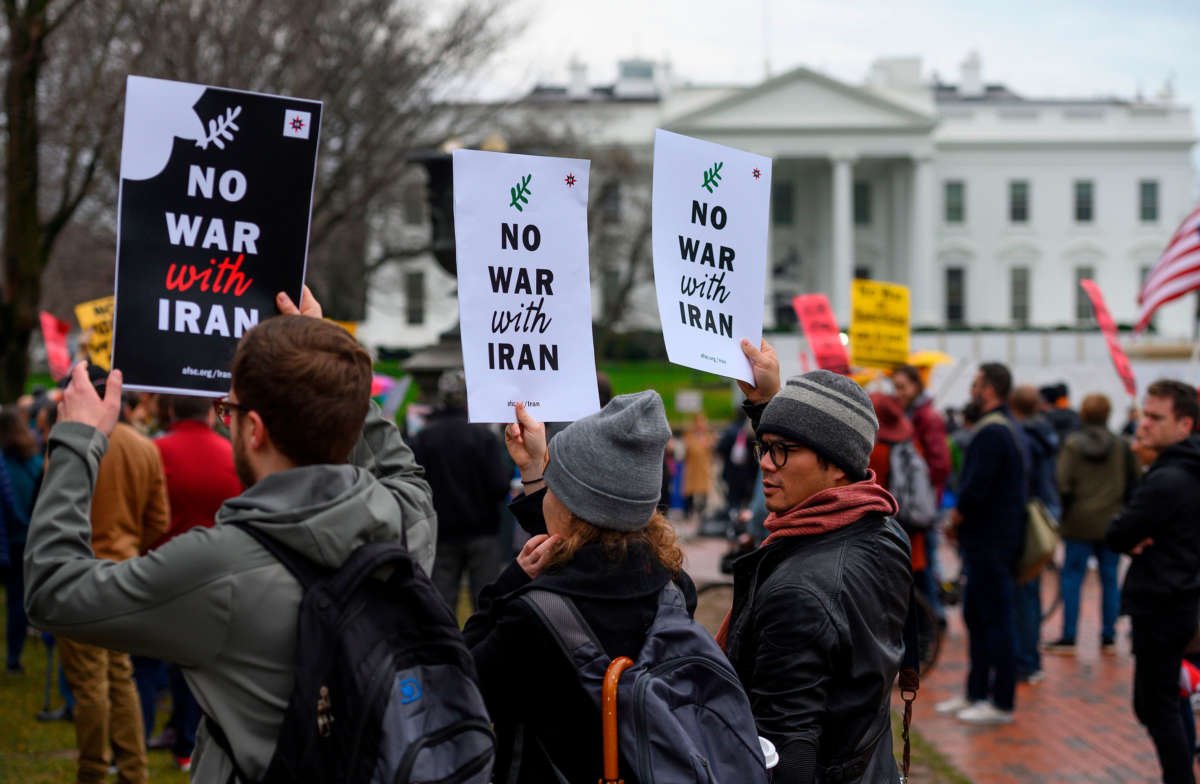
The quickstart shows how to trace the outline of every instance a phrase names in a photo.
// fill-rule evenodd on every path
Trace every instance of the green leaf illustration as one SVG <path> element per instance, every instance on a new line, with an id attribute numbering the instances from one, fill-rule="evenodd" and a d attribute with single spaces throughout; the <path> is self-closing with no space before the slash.
<path id="1" fill-rule="evenodd" d="M 528 198 L 532 193 L 528 186 L 532 179 L 532 174 L 526 174 L 518 184 L 510 189 L 510 207 L 515 207 L 519 212 L 523 212 L 523 208 L 522 204 L 529 204 Z"/>
<path id="2" fill-rule="evenodd" d="M 705 171 L 704 178 L 702 185 L 710 194 L 713 193 L 715 187 L 719 187 L 721 176 L 720 171 L 724 162 L 715 162 L 712 168 Z"/>

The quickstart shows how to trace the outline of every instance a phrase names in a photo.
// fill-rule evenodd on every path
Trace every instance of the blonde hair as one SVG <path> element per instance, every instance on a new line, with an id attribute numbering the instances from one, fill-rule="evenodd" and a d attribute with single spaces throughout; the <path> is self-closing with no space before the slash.
<path id="1" fill-rule="evenodd" d="M 572 514 L 568 522 L 569 530 L 550 557 L 547 568 L 559 567 L 567 564 L 583 546 L 594 543 L 600 543 L 606 557 L 613 561 L 625 560 L 630 545 L 643 545 L 649 550 L 654 558 L 676 578 L 682 571 L 683 554 L 677 543 L 674 529 L 661 512 L 655 511 L 645 527 L 636 531 L 618 531 L 598 527 Z"/>

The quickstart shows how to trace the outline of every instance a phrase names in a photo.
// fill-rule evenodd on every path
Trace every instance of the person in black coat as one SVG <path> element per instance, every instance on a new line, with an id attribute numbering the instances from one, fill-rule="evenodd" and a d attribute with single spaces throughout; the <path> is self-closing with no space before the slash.
<path id="1" fill-rule="evenodd" d="M 761 547 L 735 561 L 733 607 L 718 636 L 750 699 L 759 734 L 774 743 L 781 759 L 773 772 L 775 784 L 809 784 L 813 782 L 893 782 L 900 778 L 892 752 L 890 696 L 903 656 L 902 636 L 912 585 L 910 544 L 894 515 L 897 503 L 876 481 L 867 464 L 879 426 L 869 397 L 853 380 L 822 369 L 789 379 L 781 390 L 776 354 L 764 340 L 760 350 L 743 340 L 743 348 L 753 367 L 756 387 L 739 382 L 747 398 L 745 409 L 756 430 L 758 465 L 762 472 L 768 536 Z"/>
<path id="2" fill-rule="evenodd" d="M 1197 616 L 1200 609 L 1200 525 L 1196 519 L 1200 503 L 1200 435 L 1193 434 L 1200 415 L 1196 389 L 1179 381 L 1160 380 L 1148 387 L 1137 435 L 1140 444 L 1160 451 L 1121 513 L 1110 523 L 1105 542 L 1109 549 L 1133 556 L 1122 589 L 1122 611 L 1132 619 L 1132 647 L 1135 660 L 1133 705 L 1136 716 L 1153 739 L 1166 784 L 1193 783 L 1192 752 L 1179 708 L 1178 683 L 1181 658 L 1197 630 Z"/>
<path id="3" fill-rule="evenodd" d="M 682 570 L 682 557 L 670 525 L 655 508 L 659 499 L 663 452 L 670 434 L 661 400 L 653 390 L 614 398 L 602 411 L 571 424 L 546 444 L 544 427 L 517 404 L 517 423 L 506 428 L 506 443 L 527 491 L 510 506 L 523 528 L 534 534 L 513 563 L 480 596 L 480 609 L 469 619 L 463 632 L 476 662 L 481 688 L 497 734 L 496 781 L 530 783 L 596 781 L 602 770 L 601 713 L 581 685 L 575 669 L 544 624 L 520 598 L 525 589 L 540 588 L 570 597 L 609 655 L 636 658 L 658 609 L 659 593 L 672 579 L 681 587 L 690 615 L 695 609 L 696 595 L 693 583 Z M 627 784 L 639 783 L 622 762 L 622 775 Z"/>

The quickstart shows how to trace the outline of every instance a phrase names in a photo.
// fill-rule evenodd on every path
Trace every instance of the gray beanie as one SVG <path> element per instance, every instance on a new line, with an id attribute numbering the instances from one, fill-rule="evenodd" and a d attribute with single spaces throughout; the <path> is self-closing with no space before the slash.
<path id="1" fill-rule="evenodd" d="M 768 402 L 758 425 L 757 434 L 774 433 L 808 447 L 843 470 L 855 481 L 865 477 L 878 426 L 878 422 L 869 396 L 854 380 L 827 370 L 821 369 L 790 378 L 779 392 Z"/>
<path id="2" fill-rule="evenodd" d="M 665 447 L 671 435 L 661 397 L 653 389 L 638 393 L 616 396 L 600 411 L 571 423 L 549 442 L 550 459 L 544 474 L 548 488 L 574 515 L 597 527 L 622 531 L 636 531 L 646 526 L 660 499 Z"/>

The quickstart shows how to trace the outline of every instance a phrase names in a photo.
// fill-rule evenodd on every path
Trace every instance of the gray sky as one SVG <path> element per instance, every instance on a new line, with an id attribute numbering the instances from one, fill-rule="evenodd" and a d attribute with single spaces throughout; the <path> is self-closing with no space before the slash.
<path id="1" fill-rule="evenodd" d="M 936 71 L 944 81 L 957 82 L 960 63 L 971 49 L 980 51 L 985 82 L 1001 82 L 1029 97 L 1089 97 L 1108 94 L 1131 99 L 1140 88 L 1147 98 L 1157 93 L 1167 78 L 1173 76 L 1177 101 L 1196 108 L 1200 101 L 1200 3 L 1195 0 L 1149 0 L 1121 3 L 1110 0 L 1005 0 L 826 0 L 734 0 L 520 0 L 510 14 L 527 22 L 523 33 L 498 57 L 483 89 L 488 97 L 517 94 L 538 82 L 565 83 L 567 61 L 575 54 L 589 66 L 589 79 L 596 83 L 613 81 L 617 59 L 633 55 L 670 60 L 678 76 L 700 83 L 754 83 L 762 78 L 767 57 L 774 75 L 801 63 L 852 83 L 861 83 L 872 60 L 882 55 L 919 55 L 926 78 Z"/>

